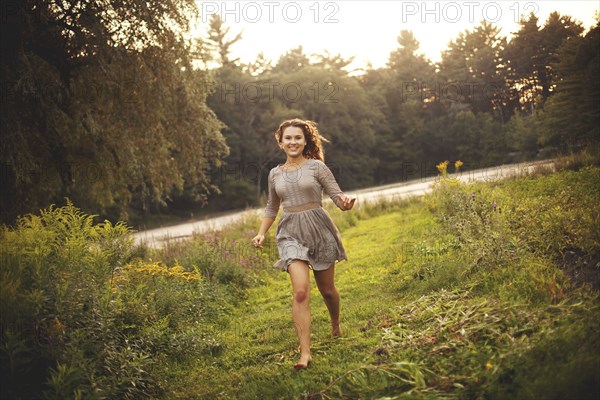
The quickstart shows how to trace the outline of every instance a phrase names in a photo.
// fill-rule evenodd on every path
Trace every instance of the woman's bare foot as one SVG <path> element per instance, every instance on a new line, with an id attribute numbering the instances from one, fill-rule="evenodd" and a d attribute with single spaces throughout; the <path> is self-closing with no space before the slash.
<path id="1" fill-rule="evenodd" d="M 312 358 L 310 354 L 303 354 L 305 355 L 301 355 L 300 360 L 296 363 L 294 364 L 294 368 L 298 370 L 307 368 L 310 363 L 312 360 Z"/>
<path id="2" fill-rule="evenodd" d="M 332 325 L 332 336 L 333 338 L 337 337 L 341 337 L 342 335 L 341 329 L 339 325 L 339 324 L 337 325 Z"/>

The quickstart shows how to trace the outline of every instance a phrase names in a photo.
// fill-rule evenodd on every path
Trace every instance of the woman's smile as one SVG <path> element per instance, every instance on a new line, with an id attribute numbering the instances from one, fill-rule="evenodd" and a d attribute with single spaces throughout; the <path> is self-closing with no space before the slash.
<path id="1" fill-rule="evenodd" d="M 303 132 L 301 128 L 295 127 L 289 127 L 284 130 L 282 137 L 281 143 L 282 147 L 288 156 L 296 157 L 298 153 L 303 151 L 303 150 L 306 145 L 306 140 Z"/>

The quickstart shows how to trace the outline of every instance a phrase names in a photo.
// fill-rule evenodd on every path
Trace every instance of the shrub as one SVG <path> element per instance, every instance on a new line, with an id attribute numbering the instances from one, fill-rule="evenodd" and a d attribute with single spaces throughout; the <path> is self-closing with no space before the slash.
<path id="1" fill-rule="evenodd" d="M 202 323 L 204 283 L 198 271 L 185 269 L 180 266 L 167 267 L 159 263 L 131 258 L 134 250 L 129 228 L 120 222 L 113 226 L 109 221 L 93 224 L 94 215 L 85 215 L 69 201 L 66 206 L 41 210 L 40 215 L 27 215 L 18 219 L 15 227 L 2 226 L 0 233 L 0 256 L 2 261 L 0 272 L 0 361 L 2 377 L 2 398 L 141 398 L 160 395 L 161 360 L 167 357 L 179 358 L 192 356 L 220 347 L 218 337 L 207 337 Z"/>
<path id="2" fill-rule="evenodd" d="M 542 176 L 527 176 L 516 179 L 488 183 L 464 184 L 443 175 L 429 199 L 429 207 L 443 227 L 445 232 L 454 236 L 469 265 L 461 274 L 469 275 L 477 271 L 479 280 L 489 289 L 506 299 L 523 295 L 531 301 L 558 301 L 563 294 L 567 283 L 564 274 L 556 268 L 565 253 L 582 254 L 593 260 L 600 252 L 600 215 L 596 206 L 600 200 L 597 189 L 600 185 L 600 176 L 598 167 L 585 167 L 577 172 L 568 171 Z M 590 265 L 574 262 L 577 268 L 594 268 Z M 592 273 L 585 276 L 596 276 Z"/>

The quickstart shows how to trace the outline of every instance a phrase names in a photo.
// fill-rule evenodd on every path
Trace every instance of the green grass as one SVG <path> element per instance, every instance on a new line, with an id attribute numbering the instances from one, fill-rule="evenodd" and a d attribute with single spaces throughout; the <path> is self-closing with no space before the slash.
<path id="1" fill-rule="evenodd" d="M 295 371 L 292 366 L 299 356 L 291 315 L 291 285 L 287 274 L 265 267 L 255 271 L 257 284 L 247 289 L 247 295 L 230 316 L 230 323 L 221 335 L 224 346 L 219 356 L 198 359 L 185 365 L 173 364 L 169 398 L 242 398 L 247 399 L 294 398 L 595 398 L 599 396 L 600 351 L 597 293 L 586 286 L 574 286 L 556 265 L 556 254 L 562 250 L 560 243 L 553 243 L 544 250 L 534 248 L 540 239 L 527 240 L 526 232 L 511 229 L 527 211 L 516 206 L 535 204 L 536 196 L 551 196 L 569 190 L 574 205 L 586 205 L 599 196 L 592 191 L 599 170 L 591 170 L 458 188 L 462 193 L 439 192 L 427 198 L 395 204 L 389 202 L 354 210 L 355 214 L 329 210 L 341 231 L 349 259 L 336 266 L 336 284 L 341 295 L 342 338 L 331 339 L 328 313 L 312 278 L 311 300 L 313 364 L 305 371 Z M 563 233 L 553 223 L 534 227 L 535 235 L 551 234 L 548 239 L 594 251 L 598 236 L 594 234 L 597 212 L 585 219 L 571 222 Z M 470 213 L 481 222 L 477 232 L 454 231 L 452 223 L 468 223 L 446 217 L 449 198 L 459 202 L 474 190 L 484 207 Z M 492 201 L 504 201 L 504 217 L 481 211 Z M 465 217 L 468 209 L 456 214 Z M 245 228 L 253 231 L 252 221 Z M 490 238 L 477 237 L 482 232 Z M 502 251 L 489 251 L 495 246 Z"/>
<path id="2" fill-rule="evenodd" d="M 342 326 L 344 330 L 344 338 L 331 339 L 328 315 L 313 278 L 311 292 L 312 332 L 312 353 L 315 361 L 308 370 L 299 373 L 293 370 L 292 365 L 297 359 L 297 341 L 291 318 L 291 287 L 288 275 L 278 271 L 263 271 L 264 285 L 249 289 L 246 300 L 235 313 L 228 332 L 224 336 L 226 347 L 222 355 L 213 360 L 199 360 L 199 364 L 191 366 L 186 379 L 181 382 L 184 389 L 178 397 L 187 397 L 194 395 L 204 398 L 213 398 L 221 396 L 239 398 L 280 398 L 293 397 L 318 391 L 329 383 L 331 378 L 376 359 L 372 352 L 379 346 L 380 338 L 376 335 L 378 328 L 372 323 L 386 313 L 389 304 L 397 303 L 400 297 L 386 282 L 387 271 L 396 255 L 395 246 L 425 228 L 424 223 L 417 223 L 413 228 L 402 233 L 391 230 L 376 244 L 373 236 L 381 228 L 381 224 L 405 224 L 427 214 L 427 210 L 415 208 L 416 214 L 412 217 L 405 213 L 398 212 L 363 221 L 357 226 L 344 231 L 344 240 L 350 260 L 337 264 L 336 279 L 342 298 Z M 197 392 L 190 390 L 190 386 L 196 387 Z"/>
<path id="3" fill-rule="evenodd" d="M 21 218 L 17 226 L 0 228 L 0 306 L 0 361 L 2 398 L 35 398 L 300 399 L 421 399 L 594 399 L 600 397 L 600 342 L 599 327 L 600 253 L 600 168 L 585 164 L 577 171 L 563 170 L 468 186 L 444 177 L 433 193 L 422 198 L 357 206 L 350 213 L 327 207 L 342 234 L 349 260 L 337 265 L 336 280 L 341 296 L 343 337 L 331 339 L 328 312 L 312 280 L 312 363 L 308 370 L 295 371 L 292 366 L 299 356 L 291 314 L 292 293 L 288 275 L 271 267 L 277 258 L 273 226 L 261 251 L 249 245 L 261 221 L 257 215 L 218 232 L 193 236 L 190 241 L 170 243 L 159 251 L 133 246 L 125 225 L 97 224 L 72 204 Z"/>

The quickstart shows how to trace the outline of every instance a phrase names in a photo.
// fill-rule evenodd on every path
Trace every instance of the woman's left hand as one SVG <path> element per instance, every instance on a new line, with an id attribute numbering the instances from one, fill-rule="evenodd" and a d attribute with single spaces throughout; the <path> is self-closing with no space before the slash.
<path id="1" fill-rule="evenodd" d="M 262 248 L 265 237 L 265 236 L 261 234 L 257 234 L 252 240 L 252 244 L 257 248 Z"/>
<path id="2" fill-rule="evenodd" d="M 353 208 L 356 198 L 352 198 L 347 196 L 342 196 L 342 208 L 347 211 Z"/>

